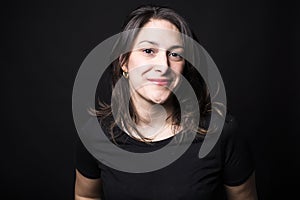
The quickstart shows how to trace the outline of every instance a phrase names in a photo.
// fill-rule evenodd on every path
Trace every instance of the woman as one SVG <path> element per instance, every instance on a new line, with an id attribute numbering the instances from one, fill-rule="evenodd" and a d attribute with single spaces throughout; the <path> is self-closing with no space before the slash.
<path id="1" fill-rule="evenodd" d="M 122 31 L 135 30 L 128 37 L 120 39 L 118 45 L 130 44 L 130 52 L 120 55 L 106 71 L 100 82 L 99 108 L 95 112 L 107 136 L 118 146 L 128 151 L 140 153 L 152 152 L 164 147 L 175 137 L 179 138 L 178 143 L 191 132 L 197 132 L 192 143 L 184 153 L 178 159 L 166 166 L 156 170 L 142 173 L 133 173 L 117 170 L 95 159 L 78 140 L 76 156 L 76 170 L 75 199 L 104 199 L 108 200 L 117 199 L 173 199 L 208 199 L 253 200 L 257 198 L 255 189 L 254 170 L 247 149 L 238 139 L 233 119 L 230 115 L 225 113 L 220 109 L 220 117 L 226 117 L 224 128 L 220 138 L 210 153 L 202 159 L 197 156 L 204 138 L 209 132 L 208 128 L 214 94 L 208 94 L 207 86 L 197 71 L 185 58 L 188 51 L 182 35 L 183 34 L 196 40 L 184 19 L 171 9 L 163 7 L 143 6 L 135 10 L 129 15 Z M 196 94 L 197 106 L 187 97 L 186 93 L 180 93 L 180 91 L 188 92 L 183 83 L 183 78 L 189 82 Z M 113 92 L 107 89 L 110 82 L 113 87 Z M 200 112 L 199 121 L 195 119 Z"/>

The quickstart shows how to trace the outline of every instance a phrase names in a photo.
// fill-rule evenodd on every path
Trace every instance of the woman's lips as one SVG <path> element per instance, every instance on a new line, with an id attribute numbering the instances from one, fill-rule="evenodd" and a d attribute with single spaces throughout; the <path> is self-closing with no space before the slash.
<path id="1" fill-rule="evenodd" d="M 153 78 L 149 78 L 148 81 L 152 82 L 154 84 L 161 86 L 165 86 L 169 84 L 170 80 L 168 79 Z"/>

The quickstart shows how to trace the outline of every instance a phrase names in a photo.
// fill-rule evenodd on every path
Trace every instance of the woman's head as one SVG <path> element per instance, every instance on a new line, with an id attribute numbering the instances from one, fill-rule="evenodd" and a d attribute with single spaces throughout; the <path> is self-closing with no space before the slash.
<path id="1" fill-rule="evenodd" d="M 182 35 L 192 37 L 192 32 L 184 19 L 172 9 L 164 7 L 152 6 L 141 6 L 129 14 L 123 26 L 123 35 L 121 39 L 121 47 L 127 46 L 126 49 L 130 49 L 128 53 L 122 54 L 114 64 L 114 84 L 117 82 L 124 72 L 129 74 L 131 86 L 135 86 L 135 90 L 138 94 L 155 103 L 164 103 L 170 95 L 172 90 L 178 85 L 180 74 L 184 72 L 184 75 L 188 74 L 192 74 L 193 68 L 185 60 L 182 56 L 184 53 L 184 43 Z"/>
<path id="2" fill-rule="evenodd" d="M 169 24 L 173 30 L 181 33 L 189 37 L 194 38 L 192 32 L 187 23 L 180 15 L 173 10 L 169 8 L 165 7 L 153 6 L 147 5 L 145 6 L 141 6 L 130 13 L 127 17 L 122 27 L 123 35 L 124 38 L 121 39 L 122 46 L 126 45 L 133 44 L 135 39 L 136 39 L 137 35 L 142 28 L 146 26 L 153 25 L 153 21 L 161 22 L 165 22 L 165 27 L 160 28 L 168 28 Z M 114 71 L 114 83 L 116 83 L 122 74 L 122 69 L 118 66 L 122 66 L 127 63 L 131 52 L 127 52 L 129 53 L 122 54 L 117 61 L 118 63 L 114 63 L 115 68 Z M 132 45 L 129 49 L 133 49 Z M 126 31 L 128 34 L 127 36 Z M 169 36 L 164 36 L 167 37 Z"/>
<path id="3" fill-rule="evenodd" d="M 207 111 L 206 107 L 208 94 L 204 82 L 198 75 L 201 75 L 183 58 L 184 50 L 184 43 L 182 35 L 194 38 L 191 30 L 184 19 L 173 10 L 169 8 L 152 6 L 142 6 L 132 12 L 127 18 L 123 27 L 123 31 L 128 33 L 119 40 L 121 46 L 130 45 L 129 52 L 122 54 L 112 63 L 113 71 L 113 87 L 115 87 L 117 82 L 120 80 L 124 72 L 129 75 L 122 85 L 121 89 L 114 90 L 115 98 L 115 104 L 118 108 L 118 115 L 114 116 L 116 124 L 122 124 L 131 127 L 135 125 L 127 122 L 130 117 L 134 123 L 138 123 L 141 117 L 137 115 L 135 97 L 153 103 L 163 104 L 168 101 L 172 103 L 173 109 L 168 118 L 172 120 L 172 124 L 177 125 L 181 122 L 180 108 L 178 100 L 172 98 L 172 90 L 179 85 L 181 74 L 190 82 L 193 88 L 198 91 L 196 95 L 199 101 L 201 111 Z M 122 99 L 130 99 L 129 112 L 126 104 Z M 127 124 L 123 124 L 125 120 Z M 101 116 L 108 116 L 106 114 Z"/>
<path id="4" fill-rule="evenodd" d="M 128 57 L 122 64 L 121 69 L 129 75 L 128 79 L 131 90 L 131 97 L 134 103 L 138 102 L 145 105 L 148 100 L 149 104 L 154 103 L 163 104 L 168 100 L 172 92 L 178 85 L 180 81 L 180 76 L 184 69 L 185 61 L 183 57 L 181 56 L 184 52 L 181 35 L 175 25 L 166 20 L 151 18 L 139 31 L 135 39 Z"/>

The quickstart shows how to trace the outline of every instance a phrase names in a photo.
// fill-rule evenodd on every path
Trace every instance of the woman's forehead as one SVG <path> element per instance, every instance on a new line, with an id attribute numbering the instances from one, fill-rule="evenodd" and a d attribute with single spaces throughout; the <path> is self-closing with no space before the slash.
<path id="1" fill-rule="evenodd" d="M 157 28 L 171 30 L 179 32 L 178 28 L 172 23 L 170 21 L 162 19 L 151 19 L 142 27 L 145 28 Z"/>
<path id="2" fill-rule="evenodd" d="M 144 27 L 140 29 L 138 34 L 134 41 L 134 47 L 136 47 L 148 45 L 156 46 L 159 48 L 163 48 L 168 49 L 171 47 L 175 46 L 182 47 L 182 34 L 179 32 L 174 30 L 161 27 L 155 27 L 151 26 L 153 27 Z"/>

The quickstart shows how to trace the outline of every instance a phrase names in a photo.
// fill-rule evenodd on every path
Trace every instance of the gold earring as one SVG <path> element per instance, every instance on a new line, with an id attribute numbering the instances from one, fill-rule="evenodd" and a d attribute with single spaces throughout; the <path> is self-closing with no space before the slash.
<path id="1" fill-rule="evenodd" d="M 128 72 L 123 71 L 123 75 L 127 80 L 129 76 Z"/>

